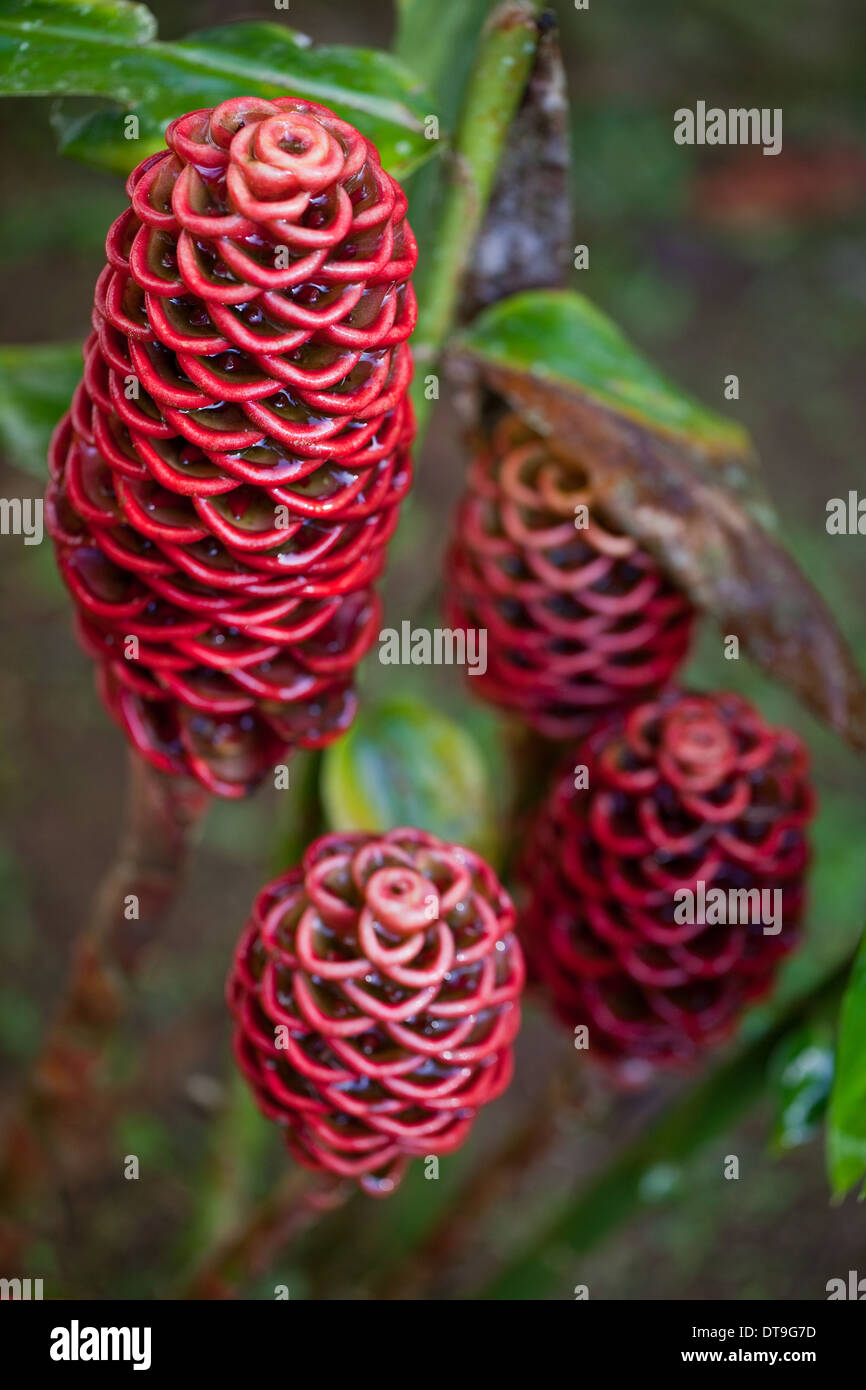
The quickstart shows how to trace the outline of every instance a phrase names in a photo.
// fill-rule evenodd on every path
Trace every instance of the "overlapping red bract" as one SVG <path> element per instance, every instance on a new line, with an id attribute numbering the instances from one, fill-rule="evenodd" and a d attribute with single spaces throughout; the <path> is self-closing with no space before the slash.
<path id="1" fill-rule="evenodd" d="M 668 681 L 687 653 L 692 621 L 691 604 L 665 578 L 655 561 L 629 537 L 615 532 L 598 516 L 591 481 L 512 415 L 507 416 L 471 465 L 467 489 L 459 510 L 448 565 L 447 614 L 453 626 L 487 630 L 487 672 L 473 675 L 472 689 L 520 717 L 541 734 L 555 739 L 582 735 L 600 715 L 647 697 Z M 587 507 L 589 526 L 576 528 L 574 510 L 580 503 Z"/>
<path id="2" fill-rule="evenodd" d="M 410 335 L 417 315 L 409 278 L 417 256 L 401 188 L 381 167 L 375 147 L 323 106 L 287 97 L 280 100 L 238 99 L 184 116 L 167 128 L 167 150 L 140 163 L 126 185 L 132 206 L 114 222 L 107 239 L 108 264 L 99 279 L 82 383 L 52 442 L 48 518 L 63 576 L 76 602 L 80 640 L 98 663 L 103 700 L 142 754 L 163 771 L 192 773 L 218 794 L 241 795 L 293 746 L 319 746 L 346 729 L 353 716 L 352 669 L 379 632 L 379 604 L 373 588 L 411 476 Z M 139 657 L 130 659 L 129 636 L 139 639 Z"/>
<path id="3" fill-rule="evenodd" d="M 645 1059 L 658 1064 L 684 1061 L 729 1034 L 743 1005 L 769 988 L 777 962 L 796 942 L 808 855 L 806 829 L 814 808 L 806 750 L 792 731 L 770 728 L 752 706 L 734 694 L 692 695 L 671 691 L 599 727 L 578 747 L 537 818 L 520 871 L 527 898 L 521 915 L 521 936 L 531 965 L 567 1026 L 589 1025 L 589 1056 Z M 676 924 L 674 891 L 683 887 L 696 891 L 699 879 L 709 888 L 782 890 L 782 931 L 765 935 L 761 924 Z M 575 767 L 587 767 L 588 787 L 575 789 Z"/>
<path id="4" fill-rule="evenodd" d="M 285 1125 L 288 1150 L 308 1168 L 358 1179 L 367 1192 L 381 1196 L 394 1189 L 411 1157 L 449 1154 L 463 1142 L 480 1107 L 504 1091 L 512 1072 L 512 1041 L 519 1027 L 523 961 L 513 929 L 514 909 L 492 870 L 477 854 L 415 829 L 400 829 L 381 836 L 360 833 L 326 835 L 309 846 L 302 864 L 263 889 L 239 944 L 228 984 L 228 1000 L 236 1021 L 235 1052 L 264 1113 Z"/>

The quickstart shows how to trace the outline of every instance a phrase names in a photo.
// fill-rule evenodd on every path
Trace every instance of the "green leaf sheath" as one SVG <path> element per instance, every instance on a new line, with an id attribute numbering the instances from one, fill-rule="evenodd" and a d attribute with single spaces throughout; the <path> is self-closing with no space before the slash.
<path id="1" fill-rule="evenodd" d="M 827 1135 L 827 1154 L 829 1178 L 834 1192 L 841 1196 L 866 1178 L 866 936 L 864 936 L 853 966 L 842 1004 L 837 1045 L 835 1078 L 831 1097 Z"/>
<path id="2" fill-rule="evenodd" d="M 68 405 L 82 374 L 81 348 L 79 344 L 9 346 L 0 348 L 0 446 L 10 462 L 44 479 L 46 471 L 45 458 L 52 431 Z"/>
<path id="3" fill-rule="evenodd" d="M 126 139 L 122 113 L 103 111 L 69 118 L 62 114 L 55 121 L 64 151 L 103 167 L 124 173 L 161 146 L 165 125 L 178 115 L 240 95 L 276 96 L 294 95 L 321 102 L 352 123 L 376 145 L 387 169 L 401 177 L 433 153 L 423 133 L 423 121 L 430 108 L 419 82 L 390 54 L 344 46 L 312 47 L 306 38 L 274 22 L 249 22 L 201 31 L 175 43 L 153 42 L 154 19 L 143 6 L 115 3 L 79 5 L 57 0 L 34 3 L 0 0 L 0 94 L 103 96 L 132 109 L 139 119 L 139 138 Z"/>

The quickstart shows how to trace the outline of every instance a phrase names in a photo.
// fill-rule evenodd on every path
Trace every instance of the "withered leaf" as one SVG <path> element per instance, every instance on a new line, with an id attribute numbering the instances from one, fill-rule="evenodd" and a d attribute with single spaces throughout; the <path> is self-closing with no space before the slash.
<path id="1" fill-rule="evenodd" d="M 828 606 L 768 528 L 772 522 L 747 434 L 683 396 L 634 351 L 609 319 L 575 293 L 544 291 L 520 294 L 485 311 L 461 337 L 456 351 L 563 456 L 591 472 L 597 502 L 617 525 L 640 541 L 698 606 L 714 616 L 725 633 L 735 634 L 758 664 L 789 687 L 852 746 L 866 750 L 866 684 Z"/>

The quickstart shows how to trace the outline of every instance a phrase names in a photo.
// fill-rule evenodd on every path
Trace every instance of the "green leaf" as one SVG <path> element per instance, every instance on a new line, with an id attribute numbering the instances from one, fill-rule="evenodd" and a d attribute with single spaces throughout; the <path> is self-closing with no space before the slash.
<path id="1" fill-rule="evenodd" d="M 780 1153 L 808 1143 L 819 1132 L 826 1113 L 833 1080 L 834 1054 L 829 1030 L 818 1024 L 811 1023 L 790 1034 L 781 1044 L 771 1062 L 770 1069 L 776 1095 L 777 1111 L 772 1137 L 772 1147 Z"/>
<path id="2" fill-rule="evenodd" d="M 139 118 L 139 138 L 125 139 L 124 113 L 104 112 L 55 118 L 65 152 L 123 173 L 161 146 L 165 125 L 180 114 L 242 95 L 275 96 L 293 94 L 324 103 L 355 125 L 378 147 L 386 168 L 402 176 L 430 156 L 434 142 L 425 140 L 422 125 L 430 107 L 417 80 L 387 53 L 341 46 L 313 48 L 306 37 L 273 22 L 249 22 L 201 31 L 175 43 L 152 42 L 155 22 L 145 7 L 108 0 L 78 4 L 61 0 L 0 0 L 0 94 L 69 95 L 105 97 L 132 110 Z"/>
<path id="3" fill-rule="evenodd" d="M 503 368 L 564 386 L 651 430 L 694 441 L 712 452 L 749 454 L 748 435 L 739 425 L 714 414 L 672 384 L 630 344 L 615 323 L 583 296 L 571 291 L 528 291 L 499 302 L 481 314 L 459 340 L 458 345 L 475 358 Z"/>
<path id="4" fill-rule="evenodd" d="M 82 373 L 81 345 L 59 345 L 9 346 L 0 348 L 0 446 L 11 462 L 30 473 L 44 477 L 47 471 L 46 454 L 52 431 L 68 405 Z"/>
<path id="5" fill-rule="evenodd" d="M 49 55 L 49 42 L 64 46 L 71 72 L 75 65 L 76 45 L 142 44 L 154 38 L 157 30 L 157 19 L 145 5 L 124 0 L 0 0 L 0 51 L 10 58 L 9 70 L 3 76 L 4 86 L 22 93 L 37 91 L 33 83 L 38 80 L 49 80 L 42 71 Z"/>
<path id="6" fill-rule="evenodd" d="M 317 49 L 306 47 L 303 37 L 274 24 L 249 22 L 196 33 L 175 44 L 153 44 L 134 60 L 147 78 L 146 89 L 130 98 L 139 121 L 139 139 L 131 141 L 124 138 L 123 116 L 109 111 L 68 118 L 62 110 L 53 120 L 64 153 L 124 174 L 143 157 L 162 148 L 165 125 L 185 111 L 218 104 L 229 97 L 248 94 L 265 96 L 298 95 L 322 102 L 356 126 L 377 147 L 386 168 L 401 178 L 430 157 L 436 144 L 423 137 L 423 120 L 428 104 L 420 100 L 419 86 L 390 56 L 375 51 L 334 46 Z"/>
<path id="7" fill-rule="evenodd" d="M 836 1073 L 830 1104 L 827 1139 L 828 1172 L 833 1191 L 841 1196 L 866 1177 L 866 937 L 864 937 L 853 966 L 842 1004 L 836 1055 Z"/>
<path id="8" fill-rule="evenodd" d="M 0 90 L 1 94 L 38 95 L 65 93 L 99 93 L 130 101 L 139 78 L 131 54 L 156 36 L 156 19 L 144 5 L 129 3 L 125 0 L 71 0 L 0 0 Z"/>
<path id="9" fill-rule="evenodd" d="M 396 696 L 360 713 L 348 735 L 326 750 L 321 791 L 327 820 L 332 829 L 382 831 L 409 825 L 426 830 L 449 842 L 461 843 L 490 858 L 494 840 L 493 800 L 482 755 L 471 737 L 458 725 L 419 700 Z"/>

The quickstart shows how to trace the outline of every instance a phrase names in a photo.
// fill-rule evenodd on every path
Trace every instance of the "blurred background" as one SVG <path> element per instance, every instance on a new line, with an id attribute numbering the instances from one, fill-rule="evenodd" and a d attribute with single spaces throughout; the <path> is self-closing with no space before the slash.
<path id="1" fill-rule="evenodd" d="M 859 0 L 689 0 L 618 0 L 580 12 L 563 1 L 557 9 L 572 101 L 574 241 L 590 247 L 590 269 L 573 274 L 574 286 L 608 312 L 647 356 L 711 408 L 743 420 L 758 446 L 789 547 L 827 598 L 866 669 L 866 539 L 826 535 L 826 501 L 863 483 L 866 428 L 866 20 Z M 43 1212 L 24 1264 L 59 1296 L 170 1298 L 194 1253 L 228 1225 L 245 1195 L 265 1195 L 288 1162 L 276 1136 L 233 1091 L 222 985 L 235 940 L 258 886 L 295 851 L 287 795 L 264 789 L 246 804 L 214 805 L 188 883 L 150 959 L 110 1064 L 119 1102 L 112 1133 L 101 1136 L 84 1192 Z M 78 651 L 49 542 L 34 548 L 8 536 L 0 542 L 2 665 L 0 672 L 0 1082 L 7 1105 L 61 987 L 69 946 L 114 847 L 125 772 L 121 737 L 97 705 L 88 660 Z M 800 1108 L 793 1117 L 772 1072 L 764 1101 L 682 1163 L 678 1157 L 649 1169 L 639 1202 L 602 1243 L 580 1257 L 549 1251 L 546 1289 L 588 1284 L 594 1298 L 823 1298 L 826 1281 L 864 1263 L 866 1208 L 829 1204 L 820 1130 Z M 457 1258 L 428 1268 L 428 1291 L 447 1298 L 469 1297 L 531 1229 L 554 1194 L 577 1189 L 687 1083 L 669 1079 L 646 1093 L 612 1100 L 563 1035 L 534 1006 L 528 1009 L 512 1091 L 482 1118 L 464 1154 L 444 1162 L 438 1184 L 415 1174 L 389 1203 L 356 1199 L 245 1286 L 244 1297 L 272 1296 L 275 1281 L 289 1284 L 292 1298 L 408 1293 L 394 1272 L 471 1171 L 482 1172 L 497 1141 L 526 1114 L 549 1072 L 571 1065 L 578 1074 L 552 1146 L 508 1202 L 485 1215 Z M 83 340 L 108 224 L 126 205 L 121 180 L 58 156 L 50 124 L 50 100 L 0 102 L 0 344 Z M 748 663 L 724 661 L 719 633 L 708 626 L 689 674 L 698 686 L 737 688 L 760 702 L 768 718 L 794 724 L 812 746 L 820 802 L 808 945 L 786 968 L 779 994 L 792 997 L 850 951 L 866 919 L 866 799 L 856 758 Z M 467 458 L 445 385 L 393 550 L 386 590 L 386 624 L 433 619 L 439 566 Z M 322 42 L 389 46 L 392 6 L 367 0 L 292 0 L 288 14 L 265 4 L 153 0 L 162 38 L 241 19 L 278 19 Z M 456 672 L 381 667 L 373 655 L 361 676 L 365 701 L 414 690 L 478 735 L 497 785 L 508 778 L 497 719 L 469 704 Z M 673 144 L 673 110 L 696 103 L 784 109 L 784 153 L 765 159 L 758 148 L 686 148 Z M 3 464 L 0 496 L 39 496 L 42 480 Z M 122 1157 L 135 1152 L 142 1164 L 138 1183 L 122 1180 Z M 721 1180 L 724 1155 L 740 1156 L 740 1181 Z M 739 375 L 740 401 L 723 400 L 726 374 Z"/>

